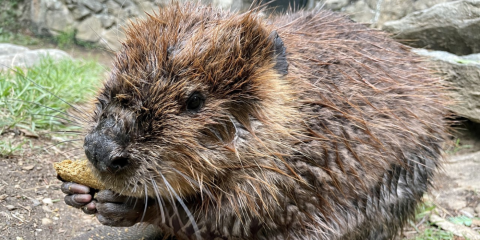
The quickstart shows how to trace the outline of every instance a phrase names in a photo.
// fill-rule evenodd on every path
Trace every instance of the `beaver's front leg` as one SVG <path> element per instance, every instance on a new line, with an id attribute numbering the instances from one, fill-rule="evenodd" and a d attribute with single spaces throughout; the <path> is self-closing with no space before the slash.
<path id="1" fill-rule="evenodd" d="M 66 204 L 76 208 L 80 208 L 87 214 L 95 214 L 100 223 L 110 226 L 121 227 L 131 226 L 139 222 L 148 222 L 155 218 L 155 211 L 154 207 L 155 200 L 149 199 L 147 208 L 145 210 L 145 200 L 137 198 L 122 196 L 110 190 L 102 190 L 95 194 L 93 189 L 83 185 L 71 182 L 66 182 L 62 184 L 61 189 L 66 195 L 64 199 Z"/>

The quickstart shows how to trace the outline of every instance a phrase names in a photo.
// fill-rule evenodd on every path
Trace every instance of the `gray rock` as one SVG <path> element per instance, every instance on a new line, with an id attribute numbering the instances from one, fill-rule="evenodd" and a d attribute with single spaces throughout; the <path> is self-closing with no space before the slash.
<path id="1" fill-rule="evenodd" d="M 417 54 L 428 57 L 434 61 L 434 68 L 449 82 L 453 83 L 455 94 L 454 96 L 459 103 L 449 109 L 459 115 L 480 123 L 480 54 L 474 54 L 460 57 L 450 53 L 441 51 L 429 51 L 422 49 L 414 50 Z"/>
<path id="2" fill-rule="evenodd" d="M 30 67 L 38 63 L 44 57 L 48 56 L 54 59 L 71 58 L 66 52 L 60 50 L 54 49 L 40 49 L 38 50 L 31 50 L 20 52 L 10 54 L 0 55 L 0 69 L 6 69 L 14 67 Z M 1 44 L 0 47 L 1 49 Z"/>
<path id="3" fill-rule="evenodd" d="M 454 235 L 464 239 L 475 240 L 480 240 L 480 235 L 478 232 L 471 228 L 460 224 L 456 224 L 447 220 L 446 219 L 441 217 L 434 213 L 433 213 L 429 216 L 428 220 L 432 223 L 434 223 L 437 227 L 446 231 Z M 456 240 L 456 237 L 452 238 Z"/>
<path id="4" fill-rule="evenodd" d="M 0 56 L 4 55 L 15 54 L 27 51 L 29 50 L 28 48 L 11 44 L 4 43 L 0 43 Z"/>
<path id="5" fill-rule="evenodd" d="M 458 191 L 454 188 L 446 191 L 440 191 L 432 190 L 432 194 L 434 195 L 435 199 L 435 203 L 439 204 L 441 206 L 446 207 L 449 209 L 458 210 L 466 207 L 467 206 L 467 202 L 464 196 L 462 195 L 465 195 L 465 191 Z"/>
<path id="6" fill-rule="evenodd" d="M 115 16 L 115 17 L 118 16 L 118 15 L 121 10 L 121 6 L 118 4 L 113 0 L 108 0 L 105 4 L 105 8 L 107 12 L 107 14 Z"/>
<path id="7" fill-rule="evenodd" d="M 70 32 L 74 30 L 77 32 L 76 39 L 94 43 L 98 43 L 100 36 L 105 32 L 110 44 L 114 46 L 118 46 L 117 41 L 110 41 L 110 32 L 106 31 L 113 27 L 120 26 L 127 22 L 134 17 L 144 16 L 145 12 L 150 13 L 158 9 L 158 7 L 170 3 L 170 0 L 38 0 L 34 1 L 26 1 L 32 15 L 25 18 L 31 19 L 32 25 L 31 30 L 38 35 L 46 36 L 57 35 L 62 32 Z M 236 10 L 242 9 L 246 6 L 245 2 L 251 3 L 253 0 L 201 0 L 201 2 L 208 3 L 226 8 L 230 8 Z M 181 2 L 186 2 L 190 0 L 178 0 Z"/>
<path id="8" fill-rule="evenodd" d="M 136 17 L 140 16 L 141 14 L 140 8 L 139 10 L 138 7 L 134 5 L 131 5 L 131 6 L 120 9 L 117 9 L 117 13 L 118 14 L 114 15 L 117 19 L 121 19 L 123 22 L 127 22 L 129 18 Z"/>
<path id="9" fill-rule="evenodd" d="M 248 9 L 252 2 L 247 0 L 240 1 L 236 0 L 233 0 L 231 6 L 228 7 L 228 9 L 231 9 L 233 11 L 241 11 L 243 9 Z"/>
<path id="10" fill-rule="evenodd" d="M 155 11 L 158 11 L 158 5 L 157 7 L 154 3 L 145 1 L 142 1 L 138 3 L 138 7 L 140 11 L 140 15 L 144 16 L 146 12 L 147 13 L 151 13 Z"/>
<path id="11" fill-rule="evenodd" d="M 99 2 L 95 0 L 80 0 L 82 5 L 86 6 L 88 8 L 94 12 L 96 13 L 100 12 L 103 8 L 102 4 Z"/>
<path id="12" fill-rule="evenodd" d="M 73 23 L 73 17 L 70 13 L 67 7 L 60 2 L 56 2 L 56 4 L 51 8 L 47 11 L 47 14 L 45 20 L 45 27 L 48 28 L 51 33 L 55 32 L 66 31 Z"/>
<path id="13" fill-rule="evenodd" d="M 480 54 L 470 54 L 472 55 L 467 55 L 461 57 L 465 60 L 476 61 L 480 63 Z"/>
<path id="14" fill-rule="evenodd" d="M 428 8 L 436 4 L 447 2 L 454 0 L 357 0 L 353 1 L 345 0 L 328 0 L 324 1 L 316 0 L 316 7 L 324 6 L 322 7 L 336 11 L 344 12 L 350 16 L 353 19 L 358 22 L 371 24 L 372 27 L 377 27 L 381 28 L 386 21 L 398 20 L 410 13 Z"/>
<path id="15" fill-rule="evenodd" d="M 54 32 L 64 31 L 73 24 L 73 17 L 69 12 L 68 7 L 58 0 L 40 0 L 38 1 L 30 1 L 30 14 L 29 18 L 32 26 L 31 29 L 35 34 L 40 35 L 51 35 L 56 33 Z"/>
<path id="16" fill-rule="evenodd" d="M 55 0 L 50 0 L 52 1 L 47 1 L 45 2 L 48 10 L 56 10 L 61 9 L 63 5 L 61 1 Z"/>
<path id="17" fill-rule="evenodd" d="M 123 13 L 125 14 L 118 16 L 122 19 L 125 19 L 139 16 L 140 15 L 141 15 L 140 11 L 136 5 L 132 5 L 123 9 Z"/>
<path id="18" fill-rule="evenodd" d="M 64 2 L 68 5 L 76 5 L 78 2 L 78 0 L 64 0 Z"/>
<path id="19" fill-rule="evenodd" d="M 340 10 L 348 5 L 350 1 L 348 0 L 325 0 L 325 8 L 330 9 L 335 11 L 339 11 Z"/>
<path id="20" fill-rule="evenodd" d="M 480 181 L 477 180 L 480 179 L 480 171 L 477 170 L 480 169 L 480 152 L 473 153 L 457 156 L 452 156 L 447 159 L 447 163 L 445 167 L 445 171 L 457 183 L 460 189 L 479 191 L 480 189 Z"/>
<path id="21" fill-rule="evenodd" d="M 475 207 L 475 211 L 479 217 L 480 215 L 480 204 L 479 204 Z"/>
<path id="22" fill-rule="evenodd" d="M 53 205 L 53 202 L 51 198 L 44 198 L 43 200 L 42 198 L 42 202 L 46 205 Z"/>
<path id="23" fill-rule="evenodd" d="M 412 46 L 446 51 L 454 53 L 458 55 L 463 55 L 480 52 L 480 14 L 480 0 L 462 0 L 453 2 L 438 4 L 431 8 L 421 11 L 415 12 L 397 21 L 386 22 L 383 29 L 389 32 L 395 33 L 395 38 L 400 39 L 408 39 L 405 43 Z"/>
<path id="24" fill-rule="evenodd" d="M 461 213 L 466 216 L 470 218 L 473 218 L 475 216 L 475 212 L 473 208 L 469 207 L 466 207 L 462 209 L 461 208 L 460 213 Z"/>
<path id="25" fill-rule="evenodd" d="M 245 3 L 249 1 L 230 0 L 214 0 L 208 1 L 204 0 L 201 2 L 209 4 L 210 3 L 214 6 L 216 6 L 225 9 L 230 9 L 234 11 L 244 9 L 245 5 L 248 6 L 250 5 L 247 3 Z"/>
<path id="26" fill-rule="evenodd" d="M 124 2 L 120 1 L 117 1 L 109 0 L 106 4 L 107 13 L 112 16 L 123 21 L 127 21 L 129 19 L 127 18 L 135 17 L 141 15 L 141 12 L 137 6 L 132 3 L 130 4 L 126 4 L 129 6 L 121 5 Z"/>
<path id="27" fill-rule="evenodd" d="M 417 1 L 413 1 L 411 6 L 413 7 L 412 12 L 423 10 L 432 7 L 437 4 L 448 2 L 457 1 L 455 0 L 419 0 Z"/>
<path id="28" fill-rule="evenodd" d="M 110 15 L 104 14 L 101 15 L 97 18 L 101 21 L 102 27 L 107 29 L 114 25 L 115 23 L 116 22 L 114 17 Z"/>
<path id="29" fill-rule="evenodd" d="M 90 15 L 91 15 L 91 11 L 85 6 L 81 4 L 79 4 L 77 5 L 71 9 L 71 13 L 75 20 L 80 20 L 85 18 Z"/>
<path id="30" fill-rule="evenodd" d="M 128 0 L 112 0 L 114 1 L 123 8 L 124 8 L 134 5 L 134 3 L 132 1 Z"/>
<path id="31" fill-rule="evenodd" d="M 0 202 L 6 199 L 8 196 L 7 194 L 4 194 L 0 195 Z"/>
<path id="32" fill-rule="evenodd" d="M 369 8 L 368 4 L 364 1 L 355 1 L 354 3 L 349 5 L 346 7 L 344 12 L 348 14 L 351 18 L 358 22 L 365 23 L 373 23 L 375 16 L 375 11 Z"/>
<path id="33" fill-rule="evenodd" d="M 169 3 L 169 0 L 153 0 L 153 3 L 156 5 L 164 5 Z"/>
<path id="34" fill-rule="evenodd" d="M 478 169 L 480 169 L 480 152 L 477 152 L 458 156 L 450 156 L 445 163 L 442 170 L 437 177 L 435 181 L 436 188 L 432 190 L 432 194 L 436 203 L 454 210 L 466 209 L 467 205 L 467 201 L 466 196 L 468 196 L 468 192 L 475 191 L 480 191 L 480 172 Z"/>
<path id="35" fill-rule="evenodd" d="M 412 9 L 412 0 L 365 0 L 371 10 L 372 9 L 374 12 L 374 17 L 371 22 L 376 25 L 379 25 L 387 21 L 399 19 L 403 17 L 409 13 Z"/>
<path id="36" fill-rule="evenodd" d="M 424 49 L 413 49 L 414 52 L 420 55 L 429 57 L 436 60 L 440 60 L 454 64 L 480 64 L 480 54 L 473 54 L 461 56 L 458 56 L 454 54 L 448 52 L 442 51 L 432 51 Z"/>
<path id="37" fill-rule="evenodd" d="M 52 9 L 48 11 L 45 19 L 45 26 L 49 31 L 51 34 L 55 34 L 57 32 L 61 32 L 68 31 L 73 24 L 74 22 L 73 17 L 68 10 L 67 6 L 63 5 L 59 5 L 59 8 L 55 9 Z"/>
<path id="38" fill-rule="evenodd" d="M 43 218 L 42 221 L 41 219 L 42 225 L 47 226 L 54 224 L 53 223 L 53 221 L 47 218 Z"/>
<path id="39" fill-rule="evenodd" d="M 17 209 L 17 207 L 13 205 L 6 205 L 7 210 L 12 211 L 16 209 Z"/>
<path id="40" fill-rule="evenodd" d="M 33 198 L 30 198 L 31 202 L 32 200 L 32 205 L 33 207 L 37 207 L 37 206 L 41 205 L 40 201 L 37 200 Z"/>
<path id="41" fill-rule="evenodd" d="M 125 35 L 121 27 L 113 27 L 103 32 L 101 41 L 98 43 L 108 49 L 115 51 L 119 50 L 122 47 L 121 42 L 125 39 Z"/>
<path id="42" fill-rule="evenodd" d="M 232 6 L 232 2 L 233 4 L 234 0 L 212 0 L 212 4 L 216 6 L 220 7 L 224 9 L 228 9 Z"/>
<path id="43" fill-rule="evenodd" d="M 80 40 L 85 41 L 92 42 L 96 42 L 100 39 L 100 35 L 99 35 L 102 31 L 102 25 L 101 20 L 94 16 L 91 16 L 80 23 L 77 27 L 77 33 L 75 37 Z"/>

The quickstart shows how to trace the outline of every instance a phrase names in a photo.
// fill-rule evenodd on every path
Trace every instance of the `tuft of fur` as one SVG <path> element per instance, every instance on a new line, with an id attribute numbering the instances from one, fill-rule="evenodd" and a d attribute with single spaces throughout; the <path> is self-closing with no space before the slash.
<path id="1" fill-rule="evenodd" d="M 195 4 L 173 4 L 129 26 L 126 32 L 127 38 L 117 56 L 110 75 L 98 96 L 90 133 L 109 127 L 111 135 L 120 136 L 122 149 L 128 153 L 131 165 L 123 171 L 114 174 L 95 172 L 110 188 L 124 195 L 155 198 L 158 203 L 158 219 L 154 220 L 167 234 L 182 239 L 345 239 L 391 239 L 414 212 L 415 207 L 428 187 L 441 158 L 441 146 L 445 137 L 445 91 L 442 84 L 408 48 L 389 39 L 387 35 L 355 23 L 337 14 L 321 10 L 300 12 L 263 19 L 256 8 L 242 15 Z M 196 91 L 206 96 L 204 106 L 197 113 L 186 110 L 187 98 Z M 286 49 L 286 59 L 278 49 L 277 32 Z M 110 127 L 99 124 L 109 119 Z"/>

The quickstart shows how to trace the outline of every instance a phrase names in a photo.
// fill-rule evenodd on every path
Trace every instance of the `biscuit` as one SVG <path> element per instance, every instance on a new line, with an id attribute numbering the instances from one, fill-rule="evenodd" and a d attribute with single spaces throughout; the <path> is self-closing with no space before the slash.
<path id="1" fill-rule="evenodd" d="M 68 160 L 61 161 L 63 162 L 54 163 L 54 168 L 61 179 L 65 181 L 78 183 L 95 189 L 101 190 L 106 189 L 105 185 L 98 180 L 93 174 L 91 170 L 87 165 L 89 160 L 76 161 Z"/>

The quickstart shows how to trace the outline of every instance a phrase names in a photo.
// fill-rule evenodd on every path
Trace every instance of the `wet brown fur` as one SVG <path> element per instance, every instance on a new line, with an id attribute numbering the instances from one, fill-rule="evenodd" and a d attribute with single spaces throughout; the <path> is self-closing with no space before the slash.
<path id="1" fill-rule="evenodd" d="M 91 125 L 92 132 L 102 119 L 111 117 L 126 136 L 125 148 L 132 160 L 127 170 L 117 174 L 96 173 L 110 188 L 125 195 L 144 198 L 146 194 L 160 202 L 157 219 L 150 220 L 178 239 L 213 238 L 234 239 L 391 239 L 413 213 L 441 158 L 441 145 L 444 138 L 444 102 L 442 85 L 406 47 L 391 40 L 384 34 L 327 11 L 301 12 L 263 19 L 255 9 L 241 15 L 195 4 L 174 4 L 127 27 L 127 38 L 118 54 L 109 78 L 98 96 L 96 112 Z M 276 70 L 277 56 L 273 51 L 273 31 L 278 33 L 287 49 L 288 75 Z M 185 103 L 192 92 L 200 92 L 206 96 L 204 107 L 198 112 L 187 112 Z M 190 211 L 181 208 L 179 198 Z M 195 218 L 194 225 L 188 217 L 190 213 Z"/>

